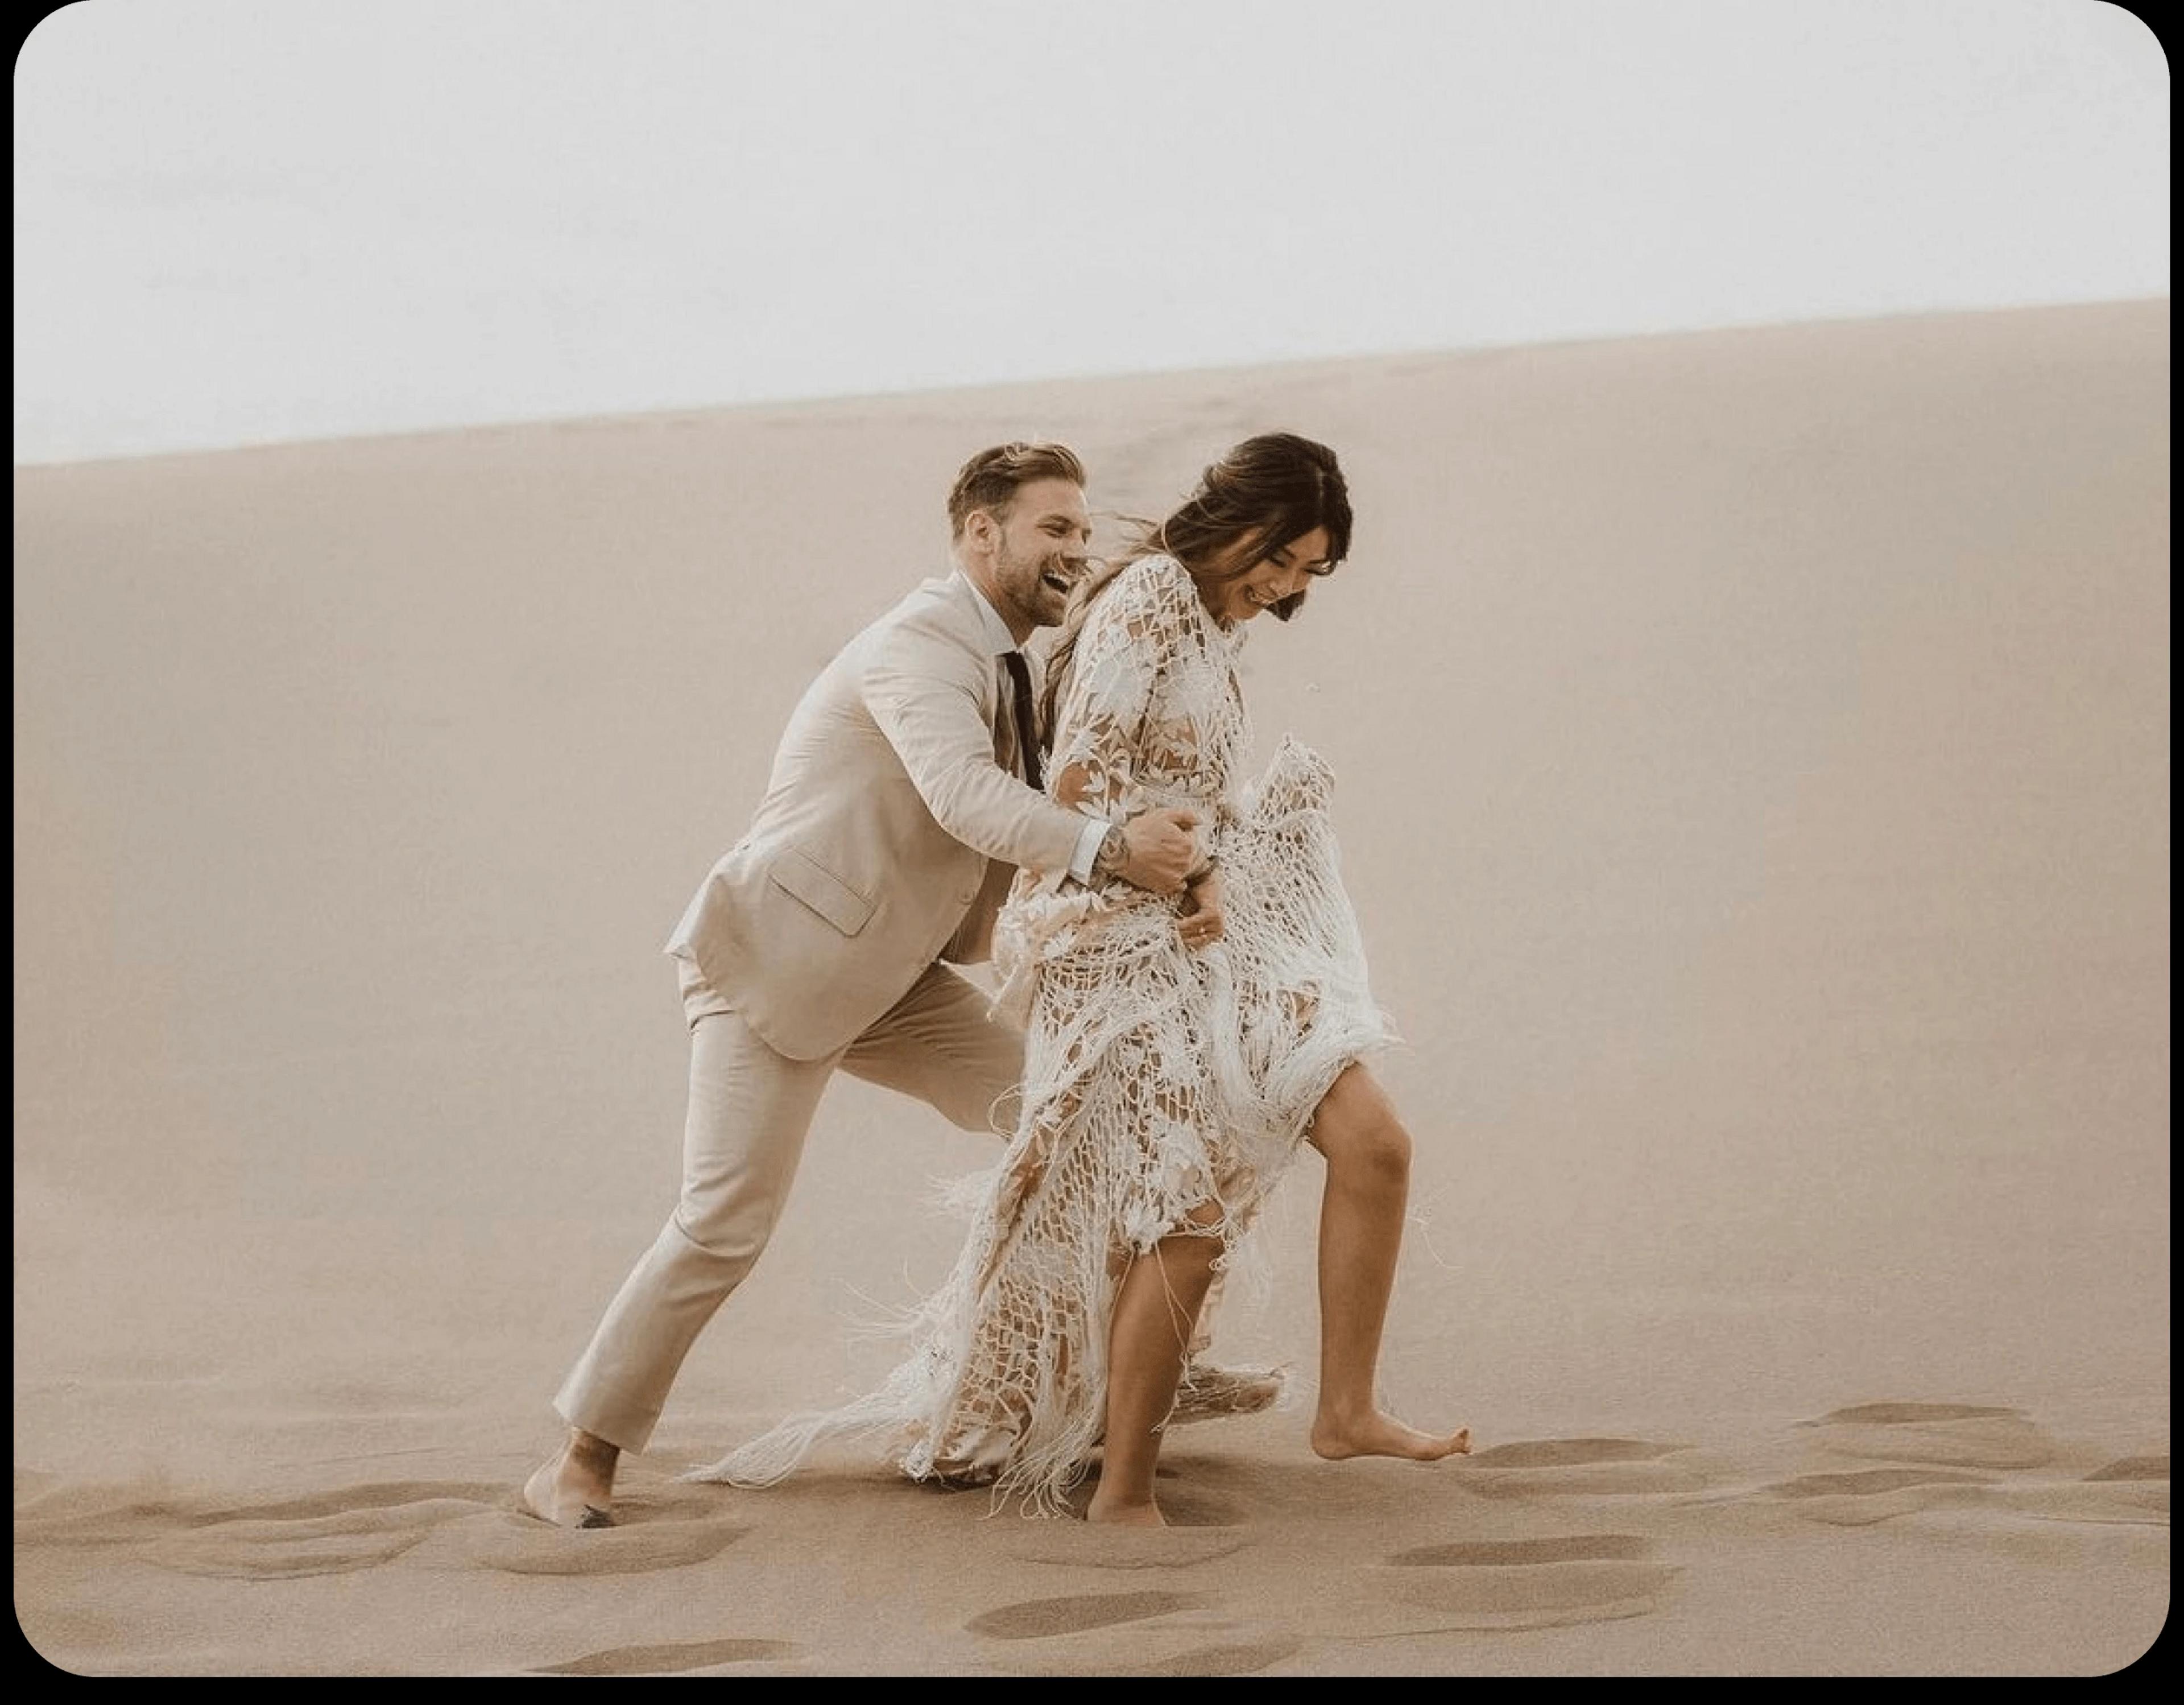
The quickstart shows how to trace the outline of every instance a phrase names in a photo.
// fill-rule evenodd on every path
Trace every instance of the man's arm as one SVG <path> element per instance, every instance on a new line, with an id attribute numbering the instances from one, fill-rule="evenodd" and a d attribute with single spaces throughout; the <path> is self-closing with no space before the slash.
<path id="1" fill-rule="evenodd" d="M 989 857 L 1043 873 L 1063 869 L 1088 881 L 1114 824 L 1051 801 L 1000 765 L 994 756 L 993 730 L 980 707 L 980 692 L 993 659 L 934 635 L 905 629 L 887 636 L 861 679 L 866 704 L 934 818 L 947 832 Z M 1159 892 L 1175 892 L 1196 858 L 1195 842 L 1187 830 L 1197 819 L 1188 811 L 1164 810 L 1141 814 L 1121 827 L 1121 858 L 1114 870 L 1124 881 Z"/>
<path id="2" fill-rule="evenodd" d="M 994 755 L 993 730 L 979 704 L 992 660 L 936 636 L 905 629 L 885 636 L 862 677 L 865 703 L 935 819 L 946 832 L 991 858 L 1044 872 L 1068 869 L 1101 826 L 1050 800 L 1000 765 Z"/>

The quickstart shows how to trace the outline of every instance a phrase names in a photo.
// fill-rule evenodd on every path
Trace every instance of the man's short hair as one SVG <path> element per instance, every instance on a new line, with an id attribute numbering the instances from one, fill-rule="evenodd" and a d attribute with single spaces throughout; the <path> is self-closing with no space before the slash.
<path id="1" fill-rule="evenodd" d="M 1005 519 L 1020 487 L 1045 479 L 1064 479 L 1082 487 L 1087 483 L 1084 466 L 1073 450 L 1059 443 L 1017 441 L 982 450 L 963 465 L 948 496 L 952 539 L 961 539 L 970 514 L 983 509 L 998 520 Z"/>

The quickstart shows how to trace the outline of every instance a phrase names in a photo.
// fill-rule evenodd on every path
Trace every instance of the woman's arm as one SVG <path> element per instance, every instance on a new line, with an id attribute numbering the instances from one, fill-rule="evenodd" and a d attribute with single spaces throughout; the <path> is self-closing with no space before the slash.
<path id="1" fill-rule="evenodd" d="M 1129 823 L 1134 862 L 1139 831 L 1154 830 L 1164 840 L 1164 880 L 1143 885 L 1171 893 L 1202 863 L 1196 834 L 1202 819 L 1194 809 L 1157 805 L 1140 787 L 1141 758 L 1160 683 L 1188 612 L 1175 609 L 1181 571 L 1170 562 L 1127 569 L 1096 601 L 1080 634 L 1056 718 L 1050 785 L 1057 802 L 1116 823 Z M 1163 818 L 1182 830 L 1156 826 Z"/>
<path id="2" fill-rule="evenodd" d="M 1049 768 L 1050 793 L 1058 802 L 1118 823 L 1144 805 L 1137 795 L 1137 756 L 1155 686 L 1167 664 L 1167 646 L 1142 573 L 1126 571 L 1095 601 L 1079 636 L 1065 692 L 1057 708 Z"/>

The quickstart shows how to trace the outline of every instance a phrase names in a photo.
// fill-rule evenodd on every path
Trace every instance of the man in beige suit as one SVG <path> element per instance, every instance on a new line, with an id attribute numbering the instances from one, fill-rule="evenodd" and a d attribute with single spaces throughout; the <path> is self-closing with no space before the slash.
<path id="1" fill-rule="evenodd" d="M 1082 464 L 1063 445 L 1016 443 L 982 452 L 965 465 L 949 498 L 957 573 L 924 583 L 849 643 L 811 685 L 789 720 L 750 830 L 713 868 L 666 945 L 677 959 L 693 1045 L 681 1198 L 665 1227 L 617 1294 L 554 1404 L 571 1431 L 560 1452 L 529 1478 L 522 1498 L 530 1512 L 565 1526 L 606 1526 L 618 1455 L 644 1449 L 690 1344 L 758 1259 L 781 1210 L 823 1087 L 837 1068 L 923 1099 L 963 1128 L 1010 1132 L 1023 1039 L 954 966 L 985 959 L 996 911 L 1017 866 L 1088 877 L 1097 866 L 1153 892 L 1178 892 L 1198 857 L 1192 813 L 1167 809 L 1112 825 L 1053 803 L 1040 790 L 1033 683 L 1021 646 L 1036 628 L 1057 623 L 1091 538 Z M 1273 1400 L 1275 1384 L 1226 1396 L 1237 1411 Z"/>

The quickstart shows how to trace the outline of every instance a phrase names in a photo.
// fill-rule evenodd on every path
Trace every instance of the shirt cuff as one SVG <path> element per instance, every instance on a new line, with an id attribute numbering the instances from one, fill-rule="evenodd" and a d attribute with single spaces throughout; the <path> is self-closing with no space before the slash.
<path id="1" fill-rule="evenodd" d="M 1095 860 L 1112 825 L 1103 819 L 1091 819 L 1081 835 L 1075 855 L 1069 866 L 1069 875 L 1081 884 L 1089 885 L 1093 874 Z"/>

